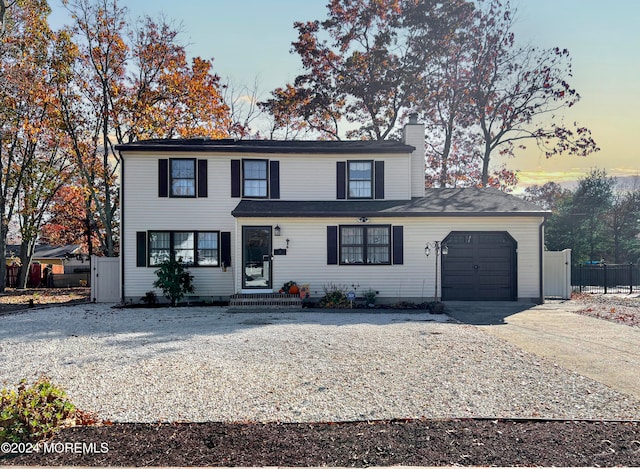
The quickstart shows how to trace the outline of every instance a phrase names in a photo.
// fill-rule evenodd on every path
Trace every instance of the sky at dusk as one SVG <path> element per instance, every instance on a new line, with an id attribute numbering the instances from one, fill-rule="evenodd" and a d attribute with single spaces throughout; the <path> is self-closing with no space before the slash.
<path id="1" fill-rule="evenodd" d="M 511 5 L 517 10 L 516 39 L 518 43 L 548 48 L 556 46 L 570 50 L 574 76 L 567 82 L 580 93 L 582 99 L 575 107 L 564 112 L 564 120 L 571 124 L 575 121 L 589 128 L 601 150 L 589 157 L 559 156 L 548 159 L 534 145 L 507 162 L 509 168 L 519 170 L 522 186 L 534 183 L 575 181 L 597 166 L 613 176 L 640 176 L 640 53 L 640 30 L 637 25 L 640 14 L 640 0 L 511 0 Z M 326 0 L 120 0 L 119 4 L 128 8 L 132 19 L 146 13 L 154 18 L 161 14 L 183 26 L 185 42 L 191 55 L 214 59 L 214 71 L 223 78 L 229 78 L 235 84 L 252 86 L 257 78 L 262 98 L 267 98 L 271 90 L 290 82 L 301 72 L 299 57 L 290 53 L 291 43 L 297 38 L 292 22 L 326 18 Z M 67 20 L 59 0 L 49 0 L 54 11 L 50 20 L 55 28 Z"/>

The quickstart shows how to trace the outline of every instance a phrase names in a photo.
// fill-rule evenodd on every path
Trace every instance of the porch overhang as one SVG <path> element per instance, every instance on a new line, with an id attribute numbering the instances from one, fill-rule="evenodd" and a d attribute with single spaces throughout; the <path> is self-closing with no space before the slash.
<path id="1" fill-rule="evenodd" d="M 428 189 L 425 197 L 413 198 L 409 200 L 345 200 L 323 201 L 255 200 L 242 200 L 231 213 L 235 218 L 254 217 L 355 217 L 370 216 L 383 217 L 479 217 L 528 216 L 547 217 L 549 213 L 533 204 L 495 189 L 485 188 L 466 188 L 462 189 Z"/>

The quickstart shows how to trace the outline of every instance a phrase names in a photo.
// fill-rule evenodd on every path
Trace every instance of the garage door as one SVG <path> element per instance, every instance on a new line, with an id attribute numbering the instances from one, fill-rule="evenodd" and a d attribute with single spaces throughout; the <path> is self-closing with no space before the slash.
<path id="1" fill-rule="evenodd" d="M 442 244 L 447 246 L 448 254 L 442 256 L 442 300 L 502 300 L 509 301 L 516 300 L 517 295 L 516 244 L 515 240 L 506 232 L 452 232 L 445 239 Z"/>

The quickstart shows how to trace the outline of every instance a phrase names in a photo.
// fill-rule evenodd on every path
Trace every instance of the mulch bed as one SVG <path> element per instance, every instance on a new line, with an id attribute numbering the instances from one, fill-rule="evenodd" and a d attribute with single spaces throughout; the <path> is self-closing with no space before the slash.
<path id="1" fill-rule="evenodd" d="M 357 467 L 399 465 L 560 466 L 640 466 L 640 422 L 489 420 L 466 419 L 462 420 L 411 420 L 307 424 L 247 423 L 121 424 L 67 428 L 49 443 L 49 453 L 22 454 L 0 457 L 0 465 L 159 466 L 330 466 Z"/>

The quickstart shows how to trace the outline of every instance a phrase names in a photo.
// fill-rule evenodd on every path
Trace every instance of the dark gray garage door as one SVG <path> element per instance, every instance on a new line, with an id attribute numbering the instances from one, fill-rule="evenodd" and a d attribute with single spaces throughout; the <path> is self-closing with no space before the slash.
<path id="1" fill-rule="evenodd" d="M 444 301 L 451 300 L 516 300 L 517 294 L 517 271 L 516 242 L 507 232 L 451 232 L 443 242 L 448 248 L 448 254 L 442 256 L 442 297 Z"/>

